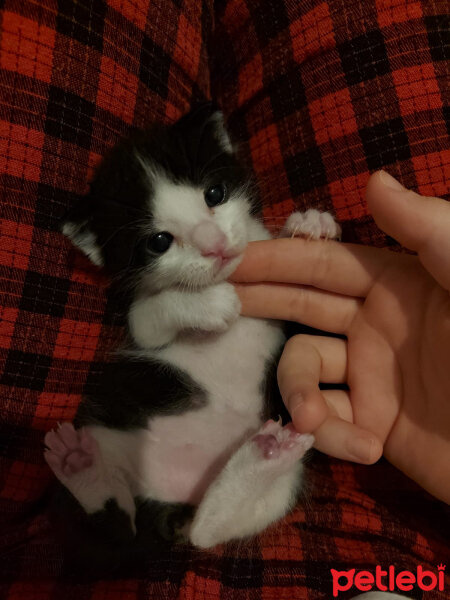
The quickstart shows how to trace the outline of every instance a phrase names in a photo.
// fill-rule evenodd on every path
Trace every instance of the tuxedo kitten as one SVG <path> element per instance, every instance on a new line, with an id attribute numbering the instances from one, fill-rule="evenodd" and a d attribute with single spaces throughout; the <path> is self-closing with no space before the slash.
<path id="1" fill-rule="evenodd" d="M 249 241 L 269 239 L 270 235 L 256 217 L 246 175 L 234 153 L 220 113 L 205 105 L 168 127 L 157 126 L 124 140 L 109 153 L 97 170 L 88 196 L 72 210 L 62 230 L 96 265 L 104 267 L 123 291 L 122 297 L 131 343 L 106 370 L 97 394 L 83 398 L 74 425 L 65 422 L 45 436 L 46 461 L 67 492 L 67 496 L 96 538 L 130 549 L 137 539 L 145 545 L 160 539 L 185 540 L 202 549 L 257 533 L 289 512 L 302 486 L 302 458 L 314 441 L 311 435 L 299 435 L 290 423 L 283 426 L 279 416 L 284 410 L 272 400 L 269 381 L 285 339 L 279 322 L 240 316 L 240 301 L 228 279 L 239 263 Z M 339 227 L 329 214 L 310 211 L 291 216 L 286 231 L 316 238 L 339 236 Z"/>

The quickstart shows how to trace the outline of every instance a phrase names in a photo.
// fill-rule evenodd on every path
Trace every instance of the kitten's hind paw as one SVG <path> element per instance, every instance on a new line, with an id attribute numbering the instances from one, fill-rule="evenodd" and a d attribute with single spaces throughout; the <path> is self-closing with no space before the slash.
<path id="1" fill-rule="evenodd" d="M 303 237 L 314 240 L 322 238 L 340 240 L 341 234 L 341 228 L 332 215 L 328 212 L 321 212 L 315 209 L 310 209 L 305 212 L 295 212 L 290 215 L 285 224 L 280 237 Z"/>
<path id="2" fill-rule="evenodd" d="M 260 451 L 263 458 L 267 460 L 271 460 L 278 459 L 283 466 L 292 464 L 301 458 L 312 446 L 314 442 L 314 437 L 309 434 L 301 434 L 296 431 L 292 423 L 282 427 L 281 423 L 270 420 L 264 424 L 260 430 L 252 439 Z"/>
<path id="3" fill-rule="evenodd" d="M 220 474 L 208 489 L 194 517 L 189 534 L 190 541 L 196 546 L 206 548 L 237 538 L 253 535 L 283 516 L 293 504 L 302 481 L 302 466 L 300 460 L 307 450 L 312 446 L 314 439 L 312 435 L 297 433 L 291 424 L 282 428 L 281 422 L 268 421 L 246 442 L 234 453 Z"/>
<path id="4" fill-rule="evenodd" d="M 76 430 L 71 423 L 66 422 L 58 426 L 57 430 L 48 432 L 44 439 L 46 447 L 44 454 L 44 458 L 56 477 L 69 491 L 89 515 L 105 509 L 108 501 L 115 501 L 119 507 L 127 513 L 130 518 L 131 528 L 135 532 L 134 520 L 135 512 L 135 504 L 128 485 L 120 470 L 109 463 L 105 464 L 99 444 L 87 428 Z"/>
<path id="5" fill-rule="evenodd" d="M 95 457 L 98 452 L 98 448 L 96 440 L 83 428 L 76 431 L 71 423 L 66 422 L 59 425 L 56 431 L 52 430 L 47 433 L 44 439 L 46 447 L 44 454 L 45 460 L 56 476 L 63 484 L 74 475 L 79 473 L 86 469 L 90 468 L 94 463 Z"/>

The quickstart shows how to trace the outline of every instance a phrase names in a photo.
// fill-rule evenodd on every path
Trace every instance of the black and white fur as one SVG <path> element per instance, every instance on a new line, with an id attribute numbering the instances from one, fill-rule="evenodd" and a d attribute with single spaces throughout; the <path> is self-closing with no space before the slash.
<path id="1" fill-rule="evenodd" d="M 67 492 L 66 498 L 85 521 L 96 553 L 102 553 L 101 538 L 104 534 L 110 548 L 120 544 L 127 551 L 137 539 L 146 546 L 152 539 L 183 539 L 203 548 L 255 534 L 289 512 L 302 486 L 302 456 L 314 442 L 311 435 L 300 435 L 277 420 L 283 409 L 271 399 L 269 378 L 285 338 L 280 323 L 240 316 L 240 301 L 227 279 L 237 266 L 249 241 L 269 239 L 269 233 L 255 216 L 247 179 L 235 156 L 220 113 L 207 106 L 194 111 L 170 127 L 157 127 L 123 140 L 102 162 L 92 183 L 90 194 L 71 212 L 62 230 L 96 265 L 104 267 L 122 291 L 123 308 L 127 318 L 131 342 L 114 363 L 107 365 L 98 393 L 83 400 L 73 426 L 67 422 L 46 435 L 46 460 Z M 341 231 L 329 214 L 312 211 L 294 214 L 287 223 L 287 232 L 316 237 L 337 237 Z M 218 199 L 224 190 L 224 198 L 214 206 L 207 206 L 208 190 L 214 188 Z M 168 240 L 154 237 L 169 232 L 170 245 L 163 253 L 158 245 Z"/>

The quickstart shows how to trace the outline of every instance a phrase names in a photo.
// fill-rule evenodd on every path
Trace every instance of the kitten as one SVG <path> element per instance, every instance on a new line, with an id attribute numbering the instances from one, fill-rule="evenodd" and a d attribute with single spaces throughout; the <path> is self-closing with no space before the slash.
<path id="1" fill-rule="evenodd" d="M 134 539 L 185 539 L 201 549 L 257 533 L 288 513 L 302 486 L 302 457 L 313 444 L 313 436 L 297 434 L 291 424 L 283 426 L 278 417 L 286 412 L 269 394 L 275 366 L 285 338 L 279 322 L 240 316 L 240 302 L 228 278 L 238 265 L 249 241 L 269 239 L 270 235 L 256 217 L 246 175 L 236 157 L 221 114 L 207 104 L 168 127 L 158 126 L 123 140 L 99 165 L 88 196 L 72 210 L 62 230 L 96 265 L 104 267 L 123 291 L 122 299 L 132 345 L 117 361 L 107 366 L 99 392 L 82 400 L 74 425 L 65 422 L 45 436 L 45 459 L 92 531 L 125 544 Z M 291 215 L 284 232 L 312 237 L 337 237 L 341 231 L 330 214 L 313 211 Z"/>

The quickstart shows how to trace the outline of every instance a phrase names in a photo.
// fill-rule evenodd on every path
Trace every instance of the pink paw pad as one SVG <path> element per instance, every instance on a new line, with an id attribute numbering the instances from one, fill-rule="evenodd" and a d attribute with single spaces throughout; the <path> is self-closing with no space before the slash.
<path id="1" fill-rule="evenodd" d="M 260 433 L 253 438 L 254 442 L 258 445 L 261 450 L 263 454 L 264 458 L 268 459 L 273 458 L 279 456 L 280 450 L 280 445 L 276 437 L 269 434 L 265 435 Z"/>
<path id="2" fill-rule="evenodd" d="M 261 450 L 262 454 L 265 459 L 272 459 L 280 457 L 281 454 L 293 454 L 299 458 L 309 449 L 311 448 L 314 442 L 314 437 L 309 434 L 301 434 L 296 431 L 292 423 L 282 427 L 281 422 L 276 422 L 270 419 L 262 427 L 259 433 L 254 436 L 253 440 Z"/>
<path id="3" fill-rule="evenodd" d="M 53 430 L 47 433 L 44 439 L 46 449 L 44 452 L 44 457 L 48 465 L 56 475 L 69 477 L 92 466 L 94 462 L 97 449 L 97 443 L 85 429 L 75 430 L 71 423 L 64 423 L 59 425 L 56 431 Z"/>

